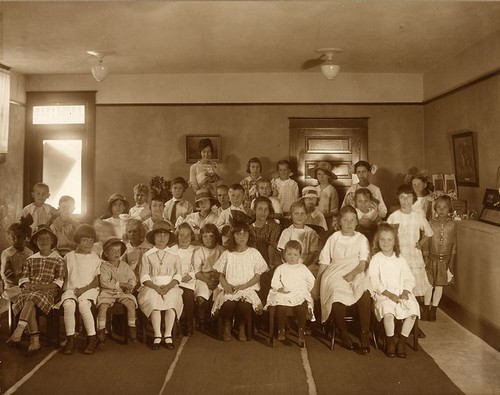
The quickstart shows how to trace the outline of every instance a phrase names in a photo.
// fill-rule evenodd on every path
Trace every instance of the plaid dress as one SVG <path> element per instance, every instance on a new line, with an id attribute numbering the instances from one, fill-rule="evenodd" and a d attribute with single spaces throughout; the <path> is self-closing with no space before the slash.
<path id="1" fill-rule="evenodd" d="M 28 291 L 23 289 L 16 302 L 14 303 L 13 310 L 16 315 L 21 311 L 27 301 L 33 301 L 38 308 L 45 314 L 49 313 L 54 304 L 55 298 L 63 284 L 64 280 L 64 261 L 57 252 L 53 251 L 49 256 L 43 256 L 39 253 L 34 254 L 28 258 L 23 268 L 23 272 L 19 281 L 19 285 L 28 282 L 32 284 L 48 284 L 55 283 L 59 288 L 48 290 Z"/>

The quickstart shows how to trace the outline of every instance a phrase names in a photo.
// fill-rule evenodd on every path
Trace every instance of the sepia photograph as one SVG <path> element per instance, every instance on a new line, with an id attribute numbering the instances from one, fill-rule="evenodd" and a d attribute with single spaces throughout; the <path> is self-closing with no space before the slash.
<path id="1" fill-rule="evenodd" d="M 500 217 L 498 207 L 500 132 L 500 1 L 359 0 L 25 1 L 0 1 L 0 395 L 177 394 L 229 395 L 440 394 L 500 395 Z"/>

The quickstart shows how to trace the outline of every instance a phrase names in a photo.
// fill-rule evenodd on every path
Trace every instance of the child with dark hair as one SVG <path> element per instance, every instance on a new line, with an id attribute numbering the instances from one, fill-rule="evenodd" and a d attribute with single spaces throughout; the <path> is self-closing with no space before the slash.
<path id="1" fill-rule="evenodd" d="M 219 286 L 222 290 L 215 299 L 212 309 L 212 315 L 219 313 L 223 320 L 223 341 L 231 341 L 231 331 L 233 319 L 236 313 L 238 320 L 238 339 L 246 342 L 245 321 L 252 309 L 258 313 L 262 312 L 263 307 L 257 292 L 260 288 L 259 280 L 261 274 L 268 270 L 268 266 L 257 249 L 253 248 L 255 237 L 249 225 L 237 222 L 232 227 L 229 239 L 228 250 L 223 252 L 221 256 L 214 266 L 214 270 L 220 273 L 220 282 Z"/>
<path id="2" fill-rule="evenodd" d="M 19 281 L 21 292 L 18 296 L 13 306 L 14 314 L 19 314 L 19 319 L 17 327 L 7 342 L 10 346 L 18 346 L 26 326 L 30 334 L 30 341 L 26 356 L 30 356 L 40 350 L 39 334 L 36 313 L 37 308 L 44 314 L 48 314 L 54 305 L 56 297 L 64 282 L 64 263 L 61 257 L 54 249 L 57 244 L 57 237 L 46 224 L 37 227 L 31 238 L 31 243 L 35 245 L 39 251 L 28 258 L 24 264 Z"/>
<path id="3" fill-rule="evenodd" d="M 168 221 L 174 226 L 179 217 L 185 218 L 189 214 L 193 212 L 193 205 L 183 197 L 188 187 L 188 183 L 183 177 L 177 177 L 172 180 L 171 185 L 171 192 L 173 197 L 165 203 L 164 213 L 163 214 L 164 220 Z"/>
<path id="4" fill-rule="evenodd" d="M 365 235 L 371 244 L 377 230 L 377 226 L 381 219 L 379 216 L 378 212 L 374 207 L 373 196 L 370 190 L 366 188 L 358 188 L 354 194 L 354 203 L 358 218 L 358 224 L 356 228 L 357 231 Z"/>
<path id="5" fill-rule="evenodd" d="M 58 251 L 63 258 L 67 253 L 75 248 L 77 246 L 74 242 L 74 234 L 79 224 L 77 220 L 72 216 L 75 209 L 75 201 L 73 197 L 64 194 L 59 200 L 59 217 L 56 218 L 50 227 L 58 238 L 58 243 L 57 247 Z"/>
<path id="6" fill-rule="evenodd" d="M 194 293 L 197 315 L 197 323 L 199 328 L 203 330 L 206 321 L 208 305 L 210 299 L 214 299 L 218 290 L 219 278 L 219 274 L 215 271 L 214 266 L 224 250 L 221 244 L 221 238 L 217 227 L 213 224 L 205 224 L 200 231 L 201 246 L 194 251 L 193 256 L 193 266 L 196 280 L 195 283 Z"/>
<path id="7" fill-rule="evenodd" d="M 245 188 L 240 184 L 232 184 L 229 189 L 229 199 L 231 203 L 230 207 L 221 212 L 215 224 L 224 237 L 228 235 L 232 222 L 239 221 L 250 223 L 252 222 L 252 213 L 249 207 L 247 209 L 244 204 L 245 200 Z"/>
<path id="8" fill-rule="evenodd" d="M 262 169 L 262 165 L 260 159 L 256 157 L 252 157 L 254 158 L 249 159 L 247 163 L 246 172 L 250 174 L 239 182 L 243 186 L 245 194 L 244 205 L 246 209 L 250 209 L 251 204 L 252 200 L 258 196 L 257 186 L 257 182 L 261 177 Z"/>
<path id="9" fill-rule="evenodd" d="M 412 207 L 417 198 L 416 194 L 411 185 L 405 184 L 397 188 L 397 194 L 401 208 L 390 215 L 387 220 L 389 224 L 397 226 L 401 250 L 401 254 L 407 261 L 415 278 L 415 287 L 412 291 L 414 295 L 422 299 L 430 287 L 425 269 L 425 265 L 422 253 L 422 249 L 425 245 L 428 239 L 435 234 L 426 219 L 420 214 L 413 211 Z"/>
<path id="10" fill-rule="evenodd" d="M 212 158 L 215 152 L 214 146 L 210 138 L 204 138 L 200 140 L 198 148 L 200 153 L 201 159 L 190 167 L 189 184 L 195 192 L 201 188 L 205 188 L 211 191 L 212 194 L 215 195 L 217 186 L 220 182 L 221 178 L 217 171 L 217 163 Z"/>
<path id="11" fill-rule="evenodd" d="M 165 220 L 163 216 L 165 205 L 165 201 L 161 197 L 157 195 L 153 195 L 150 204 L 150 210 L 151 216 L 142 222 L 143 225 L 146 231 L 147 232 L 151 231 L 153 227 L 154 223 Z M 173 228 L 174 224 L 171 224 Z M 166 221 L 169 222 L 171 221 Z"/>
<path id="12" fill-rule="evenodd" d="M 66 344 L 63 350 L 63 354 L 69 355 L 74 352 L 74 339 L 76 322 L 75 316 L 77 305 L 87 334 L 87 343 L 84 354 L 93 354 L 97 346 L 97 339 L 95 325 L 95 321 L 91 310 L 92 304 L 95 304 L 99 293 L 99 278 L 101 261 L 98 255 L 92 251 L 94 243 L 96 239 L 96 233 L 92 226 L 84 224 L 78 227 L 75 232 L 74 240 L 76 244 L 76 249 L 67 253 L 65 257 L 66 267 L 66 279 L 64 287 L 64 292 L 61 298 L 61 302 L 64 309 L 64 320 L 66 331 Z"/>
<path id="13" fill-rule="evenodd" d="M 272 218 L 281 219 L 283 216 L 283 214 L 280 201 L 276 197 L 272 196 L 272 184 L 270 179 L 266 178 L 260 178 L 255 185 L 257 185 L 258 197 L 263 197 L 268 199 L 272 204 L 272 209 L 273 213 L 271 216 Z M 251 202 L 251 210 L 255 213 L 255 204 L 257 197 Z"/>
<path id="14" fill-rule="evenodd" d="M 21 277 L 22 271 L 28 257 L 32 255 L 33 251 L 25 246 L 26 241 L 31 235 L 30 221 L 27 221 L 26 218 L 21 218 L 20 222 L 12 223 L 7 229 L 8 240 L 11 246 L 2 251 L 0 258 L 0 275 L 4 288 L 1 297 L 11 301 L 15 301 L 21 292 L 19 285 L 19 280 Z"/>
<path id="15" fill-rule="evenodd" d="M 455 222 L 451 217 L 452 205 L 451 198 L 446 195 L 442 195 L 435 200 L 434 209 L 436 213 L 436 217 L 430 220 L 429 224 L 434 234 L 427 243 L 427 247 L 424 251 L 424 255 L 427 277 L 432 287 L 428 289 L 424 296 L 424 307 L 422 313 L 422 320 L 436 321 L 436 311 L 442 296 L 444 286 L 448 285 L 453 277 L 454 265 L 456 257 L 457 231 Z"/>
<path id="16" fill-rule="evenodd" d="M 107 311 L 116 301 L 126 307 L 127 313 L 128 337 L 132 342 L 137 342 L 136 331 L 136 309 L 138 306 L 136 299 L 132 294 L 137 282 L 136 277 L 134 273 L 127 263 L 120 260 L 126 249 L 125 244 L 120 240 L 116 238 L 110 238 L 104 243 L 101 263 L 99 280 L 101 289 L 97 300 L 97 304 L 99 309 L 97 323 L 97 336 L 100 344 L 104 344 L 106 339 L 105 334 Z"/>
<path id="17" fill-rule="evenodd" d="M 103 220 L 112 224 L 114 229 L 114 236 L 120 239 L 123 239 L 125 231 L 125 219 L 129 216 L 125 213 L 127 213 L 129 208 L 129 204 L 126 198 L 122 195 L 118 193 L 113 193 L 108 199 L 108 211 L 109 215 L 107 218 L 103 218 Z"/>

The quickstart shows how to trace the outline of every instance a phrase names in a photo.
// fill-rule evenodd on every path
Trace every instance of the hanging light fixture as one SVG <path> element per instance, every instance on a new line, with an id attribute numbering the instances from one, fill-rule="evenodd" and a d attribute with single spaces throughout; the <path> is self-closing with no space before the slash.
<path id="1" fill-rule="evenodd" d="M 340 66 L 333 63 L 333 56 L 337 53 L 344 51 L 338 48 L 322 48 L 315 51 L 322 54 L 327 59 L 321 65 L 321 70 L 324 76 L 329 80 L 334 79 L 338 74 L 340 70 Z"/>
<path id="2" fill-rule="evenodd" d="M 104 57 L 115 53 L 114 51 L 106 50 L 94 50 L 90 51 L 87 51 L 87 54 L 97 57 L 99 64 L 91 66 L 91 72 L 95 80 L 99 82 L 103 81 L 108 75 L 110 71 L 109 66 L 103 64 Z"/>

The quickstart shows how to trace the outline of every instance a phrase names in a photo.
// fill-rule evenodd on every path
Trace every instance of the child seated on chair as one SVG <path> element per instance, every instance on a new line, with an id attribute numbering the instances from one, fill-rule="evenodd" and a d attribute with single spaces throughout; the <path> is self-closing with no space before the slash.
<path id="1" fill-rule="evenodd" d="M 106 340 L 106 336 L 105 332 L 106 324 L 107 310 L 116 302 L 120 303 L 126 308 L 127 312 L 128 338 L 133 342 L 137 342 L 136 325 L 136 308 L 138 307 L 136 299 L 132 294 L 137 282 L 135 274 L 126 262 L 120 261 L 120 257 L 124 254 L 126 247 L 122 241 L 116 238 L 110 238 L 104 244 L 103 249 L 99 280 L 101 289 L 97 301 L 98 308 L 97 329 L 97 335 L 99 343 L 104 344 Z"/>
<path id="2" fill-rule="evenodd" d="M 75 250 L 70 252 L 65 256 L 66 268 L 66 279 L 64 287 L 64 292 L 61 298 L 61 302 L 64 309 L 64 320 L 66 331 L 66 344 L 63 350 L 63 354 L 70 355 L 74 352 L 75 318 L 75 314 L 77 305 L 83 322 L 87 336 L 87 343 L 84 354 L 93 354 L 97 346 L 97 340 L 94 317 L 91 310 L 92 304 L 95 304 L 99 293 L 99 278 L 101 261 L 97 254 L 92 250 L 96 237 L 95 230 L 90 225 L 84 224 L 79 226 L 75 232 L 74 240 L 77 246 Z"/>
<path id="3" fill-rule="evenodd" d="M 375 301 L 374 310 L 377 321 L 383 320 L 387 343 L 386 353 L 388 357 L 406 358 L 406 341 L 414 325 L 416 317 L 420 315 L 419 305 L 412 291 L 415 285 L 415 279 L 406 260 L 400 253 L 397 230 L 387 223 L 383 223 L 379 227 L 374 240 L 373 256 L 370 262 L 368 271 L 375 293 L 373 297 Z M 395 340 L 395 319 L 404 319 L 397 346 Z"/>
<path id="4" fill-rule="evenodd" d="M 146 239 L 145 241 L 146 232 L 140 220 L 136 219 L 128 219 L 125 224 L 126 234 L 126 248 L 125 252 L 121 258 L 123 262 L 127 263 L 136 276 L 138 286 L 140 282 L 140 263 L 142 262 L 142 258 L 145 252 L 152 248 L 152 246 Z"/>
<path id="5" fill-rule="evenodd" d="M 214 224 L 207 224 L 200 229 L 200 235 L 202 244 L 193 254 L 193 266 L 196 279 L 194 293 L 197 315 L 197 323 L 200 330 L 204 330 L 207 314 L 208 302 L 211 298 L 214 299 L 218 291 L 219 277 L 219 273 L 214 270 L 214 265 L 225 249 L 221 246 L 220 234 L 217 228 Z"/>
<path id="6" fill-rule="evenodd" d="M 76 229 L 79 225 L 78 221 L 72 216 L 75 209 L 75 201 L 73 197 L 65 195 L 59 199 L 59 212 L 60 216 L 56 218 L 50 227 L 58 238 L 57 250 L 63 258 L 67 252 L 75 249 L 76 245 L 73 240 Z"/>
<path id="7" fill-rule="evenodd" d="M 233 226 L 230 233 L 228 250 L 223 252 L 221 256 L 214 266 L 215 270 L 220 273 L 220 281 L 219 286 L 222 290 L 215 299 L 212 309 L 212 315 L 220 314 L 223 321 L 223 341 L 231 341 L 231 331 L 233 318 L 236 314 L 238 320 L 238 339 L 246 342 L 245 323 L 252 309 L 261 314 L 263 307 L 257 292 L 260 288 L 259 280 L 261 274 L 268 270 L 268 266 L 259 251 L 253 247 L 255 237 L 250 226 L 244 223 L 236 222 Z"/>
<path id="8" fill-rule="evenodd" d="M 188 223 L 181 223 L 177 230 L 177 245 L 172 246 L 170 250 L 174 253 L 179 256 L 181 262 L 182 276 L 182 280 L 179 286 L 183 292 L 182 297 L 184 306 L 183 313 L 180 319 L 180 324 L 182 335 L 189 336 L 193 334 L 194 304 L 195 275 L 193 263 L 193 255 L 197 247 L 193 246 L 192 243 L 194 241 L 195 237 L 194 231 Z"/>
<path id="9" fill-rule="evenodd" d="M 152 231 L 148 232 L 146 239 L 155 246 L 143 255 L 140 271 L 140 280 L 143 287 L 139 290 L 138 297 L 139 306 L 144 315 L 150 318 L 154 330 L 153 350 L 159 350 L 162 340 L 161 325 L 162 315 L 165 317 L 163 339 L 168 350 L 174 349 L 172 331 L 176 318 L 181 316 L 183 310 L 182 291 L 178 286 L 182 280 L 182 271 L 180 257 L 173 253 L 168 246 L 170 238 L 174 237 L 171 226 L 164 221 L 155 223 Z"/>
<path id="10" fill-rule="evenodd" d="M 266 308 L 270 306 L 276 306 L 276 311 L 278 319 L 278 340 L 285 341 L 285 326 L 287 309 L 291 307 L 298 322 L 298 337 L 299 345 L 303 346 L 305 342 L 305 328 L 307 316 L 313 318 L 314 301 L 311 295 L 311 291 L 315 283 L 315 279 L 313 275 L 304 264 L 300 263 L 300 259 L 302 252 L 302 246 L 297 240 L 290 240 L 285 245 L 283 254 L 284 256 L 284 263 L 277 267 L 274 273 L 271 283 L 271 290 L 268 295 Z"/>
<path id="11" fill-rule="evenodd" d="M 13 306 L 14 315 L 20 314 L 17 327 L 6 343 L 11 346 L 17 346 L 21 340 L 22 335 L 27 326 L 30 335 L 30 342 L 26 355 L 30 356 L 40 350 L 39 334 L 36 313 L 36 307 L 44 314 L 49 314 L 54 304 L 56 296 L 63 285 L 64 279 L 64 262 L 58 253 L 53 250 L 57 244 L 57 238 L 47 225 L 37 227 L 31 238 L 31 243 L 38 248 L 38 252 L 28 258 L 24 264 L 19 281 L 21 293 L 17 298 Z"/>
<path id="12" fill-rule="evenodd" d="M 28 257 L 33 256 L 33 251 L 25 246 L 25 242 L 31 234 L 30 221 L 26 218 L 22 217 L 20 221 L 12 224 L 7 228 L 8 239 L 11 245 L 1 253 L 0 262 L 0 275 L 4 288 L 1 297 L 12 302 L 16 300 L 21 291 L 19 283 L 24 266 Z"/>

